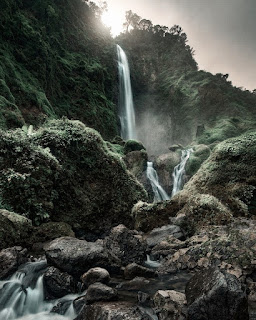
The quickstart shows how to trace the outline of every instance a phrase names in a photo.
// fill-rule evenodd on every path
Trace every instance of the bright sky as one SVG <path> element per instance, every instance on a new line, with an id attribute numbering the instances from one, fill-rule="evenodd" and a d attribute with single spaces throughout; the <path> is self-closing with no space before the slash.
<path id="1" fill-rule="evenodd" d="M 195 52 L 195 58 L 199 65 L 199 68 L 214 73 L 221 73 L 230 75 L 229 79 L 237 86 L 252 90 L 256 88 L 256 0 L 128 0 L 106 0 L 108 7 L 108 12 L 104 13 L 102 20 L 106 25 L 111 27 L 113 36 L 118 35 L 122 30 L 122 25 L 125 20 L 125 11 L 131 10 L 143 18 L 149 19 L 155 24 L 165 25 L 170 27 L 176 24 L 180 25 L 187 34 L 190 46 L 194 48 Z"/>

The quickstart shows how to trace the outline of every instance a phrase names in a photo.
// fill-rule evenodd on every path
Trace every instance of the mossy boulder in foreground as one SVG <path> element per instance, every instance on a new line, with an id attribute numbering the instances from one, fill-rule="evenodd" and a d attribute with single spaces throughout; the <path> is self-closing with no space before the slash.
<path id="1" fill-rule="evenodd" d="M 28 135 L 20 130 L 5 132 L 1 132 L 0 143 L 0 189 L 2 200 L 2 205 L 11 207 L 14 211 L 31 219 L 34 223 L 38 224 L 46 220 L 65 222 L 76 228 L 99 232 L 109 230 L 114 224 L 125 223 L 129 228 L 132 224 L 130 213 L 132 207 L 137 201 L 146 199 L 146 194 L 143 188 L 133 176 L 129 174 L 119 156 L 111 151 L 105 142 L 96 131 L 87 127 L 79 121 L 59 120 L 53 120 L 36 132 Z"/>

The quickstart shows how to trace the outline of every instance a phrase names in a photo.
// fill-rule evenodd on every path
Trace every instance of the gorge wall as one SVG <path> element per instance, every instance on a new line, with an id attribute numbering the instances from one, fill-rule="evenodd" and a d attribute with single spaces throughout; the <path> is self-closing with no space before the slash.
<path id="1" fill-rule="evenodd" d="M 169 147 L 173 144 L 181 144 L 185 146 L 194 143 L 200 143 L 209 144 L 222 141 L 226 139 L 240 134 L 255 127 L 255 114 L 256 96 L 250 92 L 234 87 L 228 79 L 228 75 L 217 74 L 213 75 L 203 70 L 199 70 L 193 56 L 193 49 L 188 46 L 186 35 L 177 25 L 170 29 L 160 26 L 152 26 L 147 29 L 139 27 L 121 35 L 117 39 L 127 53 L 130 64 L 139 138 L 145 145 L 151 156 L 167 152 Z"/>

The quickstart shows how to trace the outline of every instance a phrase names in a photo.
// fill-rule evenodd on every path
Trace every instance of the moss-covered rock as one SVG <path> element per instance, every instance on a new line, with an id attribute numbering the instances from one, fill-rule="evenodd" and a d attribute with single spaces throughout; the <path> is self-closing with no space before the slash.
<path id="1" fill-rule="evenodd" d="M 75 237 L 75 235 L 71 227 L 71 226 L 64 222 L 46 222 L 48 223 L 44 223 L 37 227 L 33 227 L 33 232 L 30 239 L 31 243 L 32 244 L 40 242 L 42 243 L 53 240 L 60 237 L 66 237 L 64 236 L 71 237 Z"/>
<path id="2" fill-rule="evenodd" d="M 71 121 L 63 119 L 50 121 L 47 125 L 32 134 L 28 135 L 20 130 L 13 132 L 2 132 L 0 139 L 0 188 L 3 205 L 12 207 L 17 212 L 31 218 L 37 224 L 47 220 L 66 222 L 77 229 L 79 228 L 89 231 L 109 230 L 114 224 L 124 223 L 128 226 L 132 226 L 131 208 L 138 201 L 147 197 L 144 189 L 126 169 L 125 165 L 117 154 L 110 150 L 105 142 L 96 131 L 87 127 L 79 121 Z"/>
<path id="3" fill-rule="evenodd" d="M 139 178 L 147 168 L 147 164 L 148 156 L 146 151 L 145 150 L 142 150 L 138 151 L 133 151 L 126 154 L 124 158 L 124 162 L 126 163 L 127 168 L 135 177 Z"/>
<path id="4" fill-rule="evenodd" d="M 194 152 L 190 154 L 190 156 L 186 164 L 185 170 L 187 175 L 190 176 L 194 175 L 198 170 L 203 162 L 209 157 L 211 150 L 207 145 L 200 144 L 200 145 L 193 146 L 193 148 Z"/>
<path id="5" fill-rule="evenodd" d="M 126 154 L 130 152 L 135 151 L 145 150 L 145 148 L 141 142 L 134 140 L 128 140 L 125 142 L 124 149 L 124 154 Z"/>
<path id="6" fill-rule="evenodd" d="M 32 222 L 28 219 L 24 217 L 13 212 L 8 211 L 0 208 L 0 250 L 4 248 L 11 247 L 17 245 L 23 245 L 31 235 L 32 227 Z"/>

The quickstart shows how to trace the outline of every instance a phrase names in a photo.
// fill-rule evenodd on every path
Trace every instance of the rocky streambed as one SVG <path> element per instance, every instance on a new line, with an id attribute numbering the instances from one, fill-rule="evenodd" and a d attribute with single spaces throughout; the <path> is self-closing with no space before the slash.
<path id="1" fill-rule="evenodd" d="M 25 248 L 15 247 L 4 249 L 0 252 L 1 279 L 0 286 L 0 314 L 2 320 L 21 319 L 58 319 L 81 320 L 162 319 L 186 319 L 190 320 L 209 319 L 254 319 L 256 299 L 255 250 L 254 242 L 256 225 L 255 221 L 243 219 L 235 219 L 230 232 L 230 226 L 219 226 L 203 229 L 192 237 L 188 237 L 178 225 L 171 224 L 155 229 L 148 233 L 131 230 L 122 225 L 113 228 L 105 238 L 91 242 L 71 236 L 58 238 L 43 244 L 44 254 L 36 258 Z"/>

